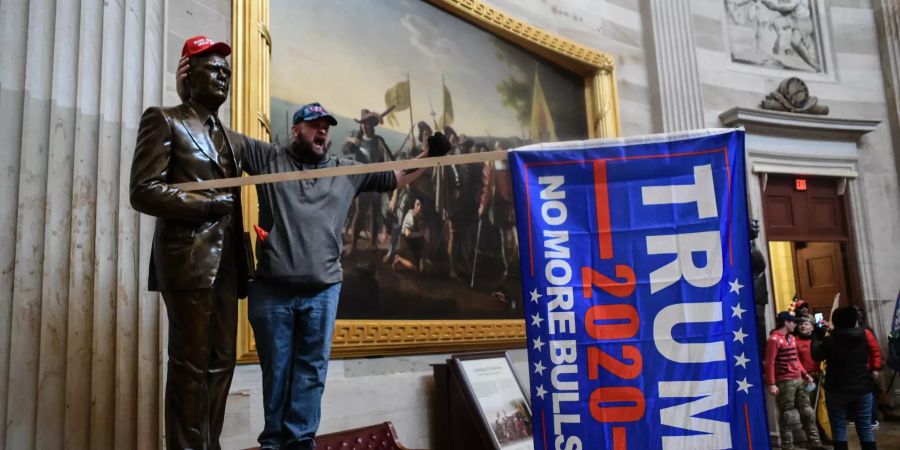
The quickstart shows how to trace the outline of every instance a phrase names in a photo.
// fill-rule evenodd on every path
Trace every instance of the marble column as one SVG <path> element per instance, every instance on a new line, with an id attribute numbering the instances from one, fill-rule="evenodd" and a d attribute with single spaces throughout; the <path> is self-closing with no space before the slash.
<path id="1" fill-rule="evenodd" d="M 690 0 L 644 0 L 650 45 L 648 51 L 652 59 L 647 63 L 653 93 L 657 131 L 669 132 L 701 128 L 705 126 L 704 121 L 702 95 L 697 66 L 697 61 L 690 4 Z"/>
<path id="2" fill-rule="evenodd" d="M 3 0 L 0 5 L 0 130 L 4 148 L 0 153 L 0 226 L 8 235 L 0 241 L 0 449 L 148 449 L 160 447 L 159 408 L 160 386 L 159 303 L 156 294 L 146 292 L 146 278 L 153 221 L 139 216 L 128 204 L 128 177 L 138 123 L 143 108 L 162 102 L 165 0 Z"/>
<path id="3" fill-rule="evenodd" d="M 879 44 L 882 57 L 883 72 L 887 94 L 889 115 L 894 142 L 900 142 L 900 4 L 895 0 L 875 0 L 875 15 L 879 36 Z M 898 175 L 900 175 L 900 153 L 895 152 L 895 162 Z"/>

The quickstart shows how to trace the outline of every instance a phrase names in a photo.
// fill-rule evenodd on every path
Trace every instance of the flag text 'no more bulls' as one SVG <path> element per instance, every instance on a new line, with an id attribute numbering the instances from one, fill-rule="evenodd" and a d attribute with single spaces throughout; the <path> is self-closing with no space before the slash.
<path id="1" fill-rule="evenodd" d="M 516 194 L 516 207 L 524 291 L 535 448 L 562 450 L 595 449 L 769 449 L 751 286 L 742 130 L 706 130 L 698 132 L 654 136 L 630 140 L 588 141 L 527 147 L 509 153 Z"/>

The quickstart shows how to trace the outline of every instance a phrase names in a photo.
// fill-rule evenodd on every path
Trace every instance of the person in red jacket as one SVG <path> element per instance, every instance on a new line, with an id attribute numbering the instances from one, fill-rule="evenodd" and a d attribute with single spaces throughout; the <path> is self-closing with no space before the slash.
<path id="1" fill-rule="evenodd" d="M 877 340 L 872 329 L 867 323 L 865 312 L 861 307 L 854 305 L 852 306 L 856 313 L 858 326 L 864 329 L 864 333 L 866 338 L 868 351 L 868 369 L 874 380 L 872 384 L 874 397 L 876 400 L 881 389 L 879 379 L 880 373 L 882 369 L 882 354 Z M 871 416 L 873 430 L 877 430 L 880 426 L 878 418 L 878 412 L 877 401 L 873 401 Z"/>
<path id="2" fill-rule="evenodd" d="M 811 343 L 813 342 L 814 334 L 817 332 L 814 317 L 807 315 L 797 317 L 797 327 L 795 331 L 797 351 L 800 362 L 806 372 L 810 375 L 817 386 L 822 382 L 821 362 L 817 361 L 812 357 L 811 350 Z M 823 429 L 817 418 L 816 422 L 818 427 L 820 437 L 828 435 L 823 433 Z M 816 411 L 817 405 L 814 400 L 811 404 L 812 409 Z M 824 328 L 820 330 L 824 334 Z M 814 393 L 816 389 L 810 389 Z M 805 395 L 809 396 L 810 392 Z"/>
<path id="3" fill-rule="evenodd" d="M 811 354 L 811 349 L 812 335 L 815 329 L 814 318 L 810 316 L 797 316 L 796 343 L 799 360 L 805 371 L 817 382 L 821 372 L 821 363 L 814 360 Z"/>
<path id="4" fill-rule="evenodd" d="M 794 450 L 792 428 L 796 425 L 795 416 L 799 416 L 809 444 L 812 449 L 823 449 L 815 422 L 815 415 L 810 403 L 806 384 L 812 383 L 812 379 L 801 363 L 798 354 L 796 339 L 792 334 L 797 324 L 797 318 L 787 310 L 778 314 L 776 318 L 776 328 L 770 333 L 766 347 L 765 376 L 769 393 L 775 397 L 779 412 L 779 423 L 781 438 L 781 449 L 786 450 Z"/>

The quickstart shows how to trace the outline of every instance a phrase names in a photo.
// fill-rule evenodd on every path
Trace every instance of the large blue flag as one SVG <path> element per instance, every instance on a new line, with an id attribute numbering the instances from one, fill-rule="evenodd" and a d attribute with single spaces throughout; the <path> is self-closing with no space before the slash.
<path id="1" fill-rule="evenodd" d="M 563 450 L 591 449 L 769 449 L 768 432 L 753 305 L 745 185 L 743 130 L 706 130 L 695 132 L 630 139 L 575 142 L 527 147 L 509 153 L 514 184 L 524 293 L 535 448 Z"/>

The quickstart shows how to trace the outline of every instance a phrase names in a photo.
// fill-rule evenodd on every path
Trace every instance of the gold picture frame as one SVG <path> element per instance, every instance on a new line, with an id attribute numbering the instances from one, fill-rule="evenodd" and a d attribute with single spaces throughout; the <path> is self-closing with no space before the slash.
<path id="1" fill-rule="evenodd" d="M 478 0 L 423 0 L 449 14 L 551 62 L 583 78 L 588 135 L 592 138 L 620 136 L 620 123 L 613 57 L 609 55 L 548 32 L 511 16 Z M 524 346 L 525 342 L 524 320 L 338 320 L 333 337 L 332 357 L 337 358 L 383 355 L 416 354 L 511 348 Z M 271 138 L 269 83 L 269 60 L 271 53 L 271 38 L 269 32 L 269 0 L 233 0 L 233 37 L 232 128 L 262 141 Z M 239 363 L 258 363 L 255 344 L 248 319 L 246 301 L 241 301 L 239 309 L 237 352 Z M 256 204 L 255 189 L 243 188 L 242 195 L 245 226 L 248 230 L 257 221 L 256 212 L 245 205 Z"/>

